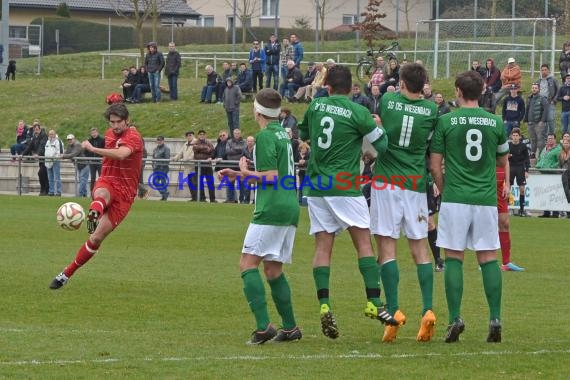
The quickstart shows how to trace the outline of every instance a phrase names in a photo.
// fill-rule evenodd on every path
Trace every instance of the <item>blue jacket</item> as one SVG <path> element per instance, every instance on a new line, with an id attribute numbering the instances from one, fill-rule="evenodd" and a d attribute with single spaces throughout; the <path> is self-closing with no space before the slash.
<path id="1" fill-rule="evenodd" d="M 302 44 L 298 41 L 294 43 L 293 42 L 294 57 L 294 61 L 296 66 L 299 67 L 304 55 L 304 49 Z"/>
<path id="2" fill-rule="evenodd" d="M 260 71 L 264 72 L 266 69 L 266 55 L 265 50 L 261 49 L 260 48 L 258 52 L 258 56 L 254 50 L 255 49 L 250 49 L 249 56 L 249 60 L 251 67 L 252 71 Z M 254 61 L 255 57 L 259 57 L 259 61 Z"/>

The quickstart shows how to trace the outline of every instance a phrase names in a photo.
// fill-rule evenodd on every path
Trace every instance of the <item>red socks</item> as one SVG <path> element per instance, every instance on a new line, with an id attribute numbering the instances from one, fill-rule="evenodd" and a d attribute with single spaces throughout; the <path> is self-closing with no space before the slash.
<path id="1" fill-rule="evenodd" d="M 93 257 L 93 256 L 97 251 L 100 246 L 96 245 L 89 240 L 87 240 L 85 244 L 81 246 L 76 255 L 75 260 L 66 267 L 63 273 L 68 277 L 71 277 L 78 268 L 82 266 Z"/>
<path id="2" fill-rule="evenodd" d="M 107 203 L 104 198 L 100 197 L 96 197 L 91 203 L 89 209 L 97 211 L 101 216 L 107 208 Z"/>
<path id="3" fill-rule="evenodd" d="M 510 262 L 511 247 L 510 232 L 508 231 L 502 231 L 504 232 L 499 231 L 499 237 L 502 256 L 502 262 L 504 266 Z"/>

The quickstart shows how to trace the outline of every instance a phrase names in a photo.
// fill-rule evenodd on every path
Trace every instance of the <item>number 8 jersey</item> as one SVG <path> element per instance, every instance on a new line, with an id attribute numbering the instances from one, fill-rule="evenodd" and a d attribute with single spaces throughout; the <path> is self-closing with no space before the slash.
<path id="1" fill-rule="evenodd" d="M 437 107 L 434 102 L 422 99 L 412 100 L 398 93 L 386 93 L 381 97 L 380 116 L 388 138 L 388 148 L 384 156 L 376 160 L 374 176 L 381 176 L 374 179 L 381 182 L 387 182 L 392 185 L 402 183 L 405 189 L 422 193 L 426 193 L 426 178 L 425 155 L 437 121 Z M 388 186 L 388 190 L 392 187 Z"/>
<path id="2" fill-rule="evenodd" d="M 487 112 L 480 108 L 461 108 L 453 112 L 440 116 L 430 148 L 432 153 L 441 153 L 445 159 L 444 190 L 442 194 L 442 202 L 490 206 L 496 206 L 496 158 L 508 154 L 509 148 L 502 120 L 499 116 Z"/>

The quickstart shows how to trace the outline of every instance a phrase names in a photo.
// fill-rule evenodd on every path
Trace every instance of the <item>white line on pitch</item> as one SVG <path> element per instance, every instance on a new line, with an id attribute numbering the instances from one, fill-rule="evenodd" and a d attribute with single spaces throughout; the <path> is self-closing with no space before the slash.
<path id="1" fill-rule="evenodd" d="M 334 355 L 318 354 L 320 355 L 274 355 L 276 356 L 262 355 L 258 356 L 252 355 L 243 355 L 212 357 L 203 356 L 197 357 L 173 357 L 155 358 L 129 359 L 109 358 L 105 359 L 65 360 L 31 360 L 9 361 L 0 361 L 0 365 L 7 366 L 61 365 L 86 364 L 98 364 L 117 363 L 135 361 L 160 362 L 163 361 L 179 361 L 184 362 L 213 360 L 214 361 L 254 361 L 282 359 L 295 360 L 315 360 L 348 359 L 405 359 L 438 356 L 452 356 L 457 357 L 466 356 L 525 355 L 570 354 L 570 349 L 566 350 L 549 350 L 527 351 L 492 351 L 470 352 L 461 352 L 445 354 L 439 353 L 413 354 L 397 354 L 385 355 L 374 353 L 363 354 L 359 353 L 354 353 Z"/>

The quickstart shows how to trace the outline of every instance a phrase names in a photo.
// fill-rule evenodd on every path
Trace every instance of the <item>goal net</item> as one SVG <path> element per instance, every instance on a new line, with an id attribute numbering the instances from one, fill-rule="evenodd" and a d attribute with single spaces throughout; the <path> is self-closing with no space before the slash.
<path id="1" fill-rule="evenodd" d="M 555 56 L 561 48 L 556 46 L 556 21 L 552 18 L 518 18 L 514 19 L 452 19 L 424 20 L 416 22 L 415 59 L 421 59 L 434 78 L 450 77 L 460 72 L 470 69 L 473 60 L 478 60 L 484 67 L 486 59 L 491 58 L 496 62 L 496 66 L 501 69 L 505 66 L 509 57 L 514 57 L 523 72 L 531 73 L 532 78 L 536 75 L 542 63 L 549 64 L 551 72 L 555 73 L 559 70 L 555 62 Z"/>

